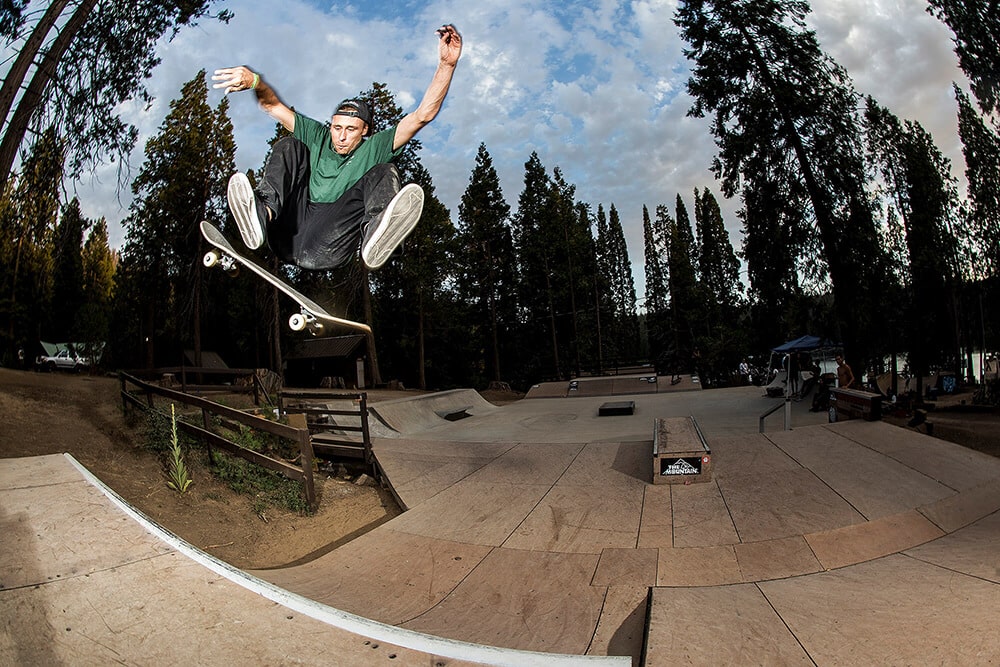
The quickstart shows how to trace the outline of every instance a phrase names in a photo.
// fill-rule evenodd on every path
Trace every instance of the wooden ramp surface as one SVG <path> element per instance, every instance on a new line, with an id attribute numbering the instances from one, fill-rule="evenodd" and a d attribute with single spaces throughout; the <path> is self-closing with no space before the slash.
<path id="1" fill-rule="evenodd" d="M 717 476 L 711 483 L 671 487 L 649 484 L 651 442 L 483 445 L 481 442 L 376 441 L 375 452 L 393 484 L 398 475 L 409 512 L 307 565 L 259 573 L 259 576 L 328 604 L 403 627 L 466 641 L 581 655 L 641 655 L 642 625 L 636 620 L 646 614 L 647 592 L 652 589 L 648 664 L 718 664 L 720 662 L 767 662 L 774 655 L 791 664 L 827 655 L 834 663 L 850 654 L 831 650 L 820 636 L 805 644 L 765 592 L 794 590 L 797 581 L 815 602 L 789 601 L 788 610 L 808 622 L 808 609 L 817 604 L 812 577 L 833 582 L 827 571 L 860 573 L 856 587 L 878 587 L 884 558 L 916 553 L 969 530 L 988 535 L 976 522 L 995 522 L 1000 507 L 1000 461 L 911 431 L 880 423 L 851 422 L 711 441 Z M 989 567 L 972 567 L 969 575 L 947 574 L 958 558 L 947 548 L 941 557 L 950 564 L 931 567 L 941 579 L 958 575 L 988 614 L 968 628 L 953 627 L 946 618 L 938 619 L 949 635 L 936 638 L 956 650 L 975 633 L 987 633 L 988 619 L 1000 610 L 1000 552 L 982 552 L 996 567 L 987 580 L 978 579 Z M 865 635 L 873 613 L 882 632 L 895 632 L 890 605 L 858 617 L 844 593 L 837 633 Z M 698 618 L 718 611 L 718 620 L 695 631 Z M 947 589 L 922 587 L 932 605 Z M 679 651 L 689 638 L 702 648 Z M 1000 651 L 1000 634 L 985 643 Z M 1000 547 L 1000 531 L 988 537 Z"/>
<path id="2" fill-rule="evenodd" d="M 301 566 L 250 573 L 291 596 L 401 634 L 399 641 L 329 625 L 286 602 L 278 604 L 193 561 L 177 546 L 155 538 L 108 502 L 61 457 L 0 461 L 0 602 L 6 612 L 0 642 L 0 664 L 17 664 L 35 650 L 47 662 L 171 661 L 280 663 L 283 655 L 330 663 L 369 664 L 374 654 L 395 664 L 468 664 L 466 655 L 405 643 L 414 637 L 473 649 L 510 650 L 526 663 L 475 652 L 487 664 L 558 664 L 561 656 L 637 664 L 990 664 L 1000 653 L 995 621 L 1000 615 L 1000 460 L 925 435 L 879 423 L 855 421 L 760 434 L 709 437 L 715 467 L 712 482 L 687 485 L 652 485 L 650 440 L 554 442 L 493 442 L 379 439 L 375 453 L 409 511 L 349 543 Z M 476 431 L 475 416 L 465 424 L 463 433 Z M 175 638 L 186 633 L 192 636 L 180 649 Z"/>
<path id="3" fill-rule="evenodd" d="M 22 459 L 0 459 L 0 648 L 0 665 L 198 664 L 203 665 L 358 665 L 385 664 L 415 666 L 580 664 L 578 657 L 505 650 L 442 639 L 352 616 L 274 587 L 201 553 L 139 516 L 67 456 L 56 455 Z M 424 546 L 398 541 L 395 552 L 424 551 Z"/>

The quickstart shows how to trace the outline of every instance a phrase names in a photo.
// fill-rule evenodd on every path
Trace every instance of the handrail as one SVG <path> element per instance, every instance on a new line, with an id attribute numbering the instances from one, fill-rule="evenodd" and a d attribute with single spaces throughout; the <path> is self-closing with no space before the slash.
<path id="1" fill-rule="evenodd" d="M 784 403 L 776 405 L 764 413 L 759 418 L 759 433 L 765 433 L 764 422 L 766 418 L 783 407 L 785 408 L 784 423 L 784 430 L 791 430 L 791 398 L 786 396 Z"/>

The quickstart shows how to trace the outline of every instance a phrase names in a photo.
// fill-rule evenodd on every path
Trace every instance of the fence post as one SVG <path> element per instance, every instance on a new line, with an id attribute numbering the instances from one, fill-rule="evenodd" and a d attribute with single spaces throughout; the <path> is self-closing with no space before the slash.
<path id="1" fill-rule="evenodd" d="M 298 430 L 298 439 L 301 456 L 301 463 L 306 501 L 311 511 L 316 511 L 318 505 L 315 490 L 313 471 L 313 453 L 312 444 L 308 427 L 306 414 L 289 414 L 287 423 Z"/>
<path id="2" fill-rule="evenodd" d="M 362 432 L 362 436 L 364 452 L 364 458 L 366 465 L 373 466 L 374 462 L 369 426 L 367 403 L 367 394 L 362 392 L 359 396 L 359 404 Z"/>
<path id="3" fill-rule="evenodd" d="M 126 393 L 126 382 L 124 376 L 119 372 L 120 388 L 120 396 L 122 401 L 123 411 L 123 415 L 127 417 L 128 415 L 128 402 L 125 397 Z"/>
<path id="4" fill-rule="evenodd" d="M 211 431 L 211 422 L 209 416 L 209 411 L 203 407 L 201 408 L 203 420 L 202 421 L 204 430 Z M 215 464 L 211 442 L 206 438 L 204 440 L 210 465 Z"/>

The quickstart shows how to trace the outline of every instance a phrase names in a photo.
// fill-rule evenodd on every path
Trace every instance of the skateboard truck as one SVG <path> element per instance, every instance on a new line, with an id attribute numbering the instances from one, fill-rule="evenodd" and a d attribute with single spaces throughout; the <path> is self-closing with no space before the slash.
<path id="1" fill-rule="evenodd" d="M 207 252 L 203 258 L 204 267 L 211 268 L 218 265 L 229 275 L 234 276 L 238 274 L 239 266 L 234 258 L 217 250 L 214 249 Z"/>
<path id="2" fill-rule="evenodd" d="M 315 316 L 305 308 L 301 308 L 300 312 L 290 316 L 288 323 L 290 328 L 294 331 L 301 331 L 308 328 L 311 334 L 315 335 L 323 329 L 323 324 L 317 320 Z"/>

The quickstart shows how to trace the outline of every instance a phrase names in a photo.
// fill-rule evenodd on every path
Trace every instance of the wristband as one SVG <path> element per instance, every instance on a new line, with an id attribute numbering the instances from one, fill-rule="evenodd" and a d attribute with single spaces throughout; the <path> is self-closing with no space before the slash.
<path id="1" fill-rule="evenodd" d="M 254 73 L 253 83 L 250 87 L 250 88 L 255 90 L 257 87 L 260 81 L 260 77 L 258 73 Z"/>

